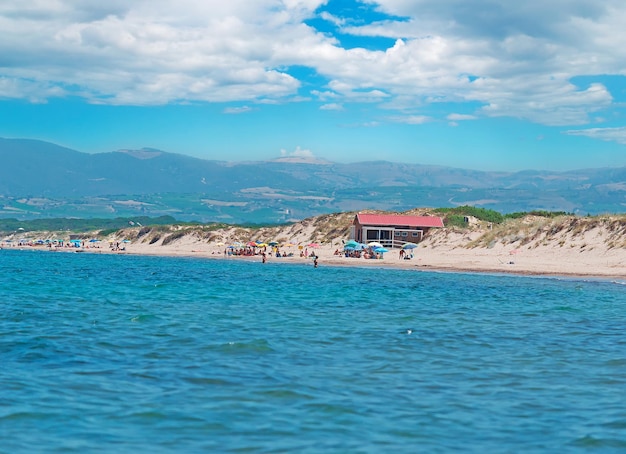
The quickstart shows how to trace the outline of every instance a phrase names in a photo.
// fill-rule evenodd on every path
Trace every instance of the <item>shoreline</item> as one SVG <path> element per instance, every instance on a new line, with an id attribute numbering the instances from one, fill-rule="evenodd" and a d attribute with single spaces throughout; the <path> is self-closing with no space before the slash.
<path id="1" fill-rule="evenodd" d="M 530 215 L 520 219 L 506 221 L 496 226 L 482 221 L 473 221 L 467 228 L 449 227 L 433 229 L 411 250 L 409 261 L 400 255 L 400 249 L 391 249 L 383 254 L 382 259 L 369 259 L 344 256 L 344 246 L 350 237 L 349 226 L 352 219 L 350 212 L 307 219 L 292 224 L 254 229 L 232 226 L 216 229 L 204 226 L 171 225 L 167 226 L 128 227 L 104 236 L 99 232 L 83 233 L 79 244 L 71 239 L 60 243 L 52 238 L 67 238 L 68 232 L 35 232 L 23 234 L 18 242 L 15 234 L 7 235 L 0 247 L 71 252 L 100 253 L 197 257 L 226 260 L 227 252 L 245 249 L 259 254 L 250 256 L 229 256 L 237 259 L 262 261 L 261 251 L 266 252 L 266 262 L 300 263 L 306 265 L 312 252 L 318 256 L 319 266 L 356 266 L 464 273 L 484 273 L 529 276 L 545 276 L 626 280 L 626 216 L 586 218 L 567 216 L 548 219 Z M 278 258 L 273 253 L 272 243 L 289 256 Z"/>
<path id="2" fill-rule="evenodd" d="M 519 253 L 505 261 L 506 256 L 502 253 L 454 247 L 439 251 L 427 248 L 417 249 L 413 258 L 409 260 L 398 259 L 398 250 L 392 250 L 384 255 L 383 259 L 352 258 L 341 255 L 334 255 L 333 246 L 323 246 L 314 250 L 318 258 L 319 267 L 329 266 L 362 268 L 373 267 L 389 269 L 457 273 L 484 274 L 581 279 L 593 279 L 626 282 L 626 266 L 621 265 L 626 259 L 626 252 L 616 251 L 603 257 L 588 254 L 583 256 L 586 260 L 577 263 L 570 260 L 546 261 L 551 254 L 541 252 L 524 256 Z M 37 246 L 14 246 L 0 248 L 8 250 L 26 250 L 48 252 L 132 255 L 139 256 L 182 257 L 222 260 L 238 260 L 257 261 L 262 264 L 262 255 L 242 256 L 224 256 L 221 246 L 203 243 L 191 245 L 158 245 L 132 244 L 122 251 L 115 251 L 108 248 L 48 248 Z M 295 254 L 291 257 L 278 257 L 267 255 L 267 264 L 286 263 L 313 266 L 312 259 Z M 606 260 L 605 265 L 601 265 L 600 260 Z"/>

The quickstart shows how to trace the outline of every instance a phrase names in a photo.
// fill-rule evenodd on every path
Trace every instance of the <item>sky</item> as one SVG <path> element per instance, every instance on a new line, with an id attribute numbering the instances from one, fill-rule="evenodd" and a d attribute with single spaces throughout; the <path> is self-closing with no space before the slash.
<path id="1" fill-rule="evenodd" d="M 488 170 L 568 170 L 581 168 L 626 166 L 626 10 L 622 0 L 527 0 L 516 2 L 505 0 L 176 0 L 3 0 L 0 5 L 0 137 L 40 139 L 89 153 L 148 147 L 201 158 L 229 161 L 267 160 L 292 156 L 346 163 L 377 160 Z"/>

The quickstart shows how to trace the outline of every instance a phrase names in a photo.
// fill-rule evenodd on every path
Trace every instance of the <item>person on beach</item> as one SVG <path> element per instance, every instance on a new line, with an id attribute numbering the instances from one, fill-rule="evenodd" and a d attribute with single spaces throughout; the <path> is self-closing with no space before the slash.
<path id="1" fill-rule="evenodd" d="M 318 266 L 318 258 L 317 256 L 313 256 L 315 257 L 314 260 L 314 268 L 317 268 Z"/>
<path id="2" fill-rule="evenodd" d="M 266 253 L 264 252 L 262 252 L 262 263 L 266 263 Z"/>

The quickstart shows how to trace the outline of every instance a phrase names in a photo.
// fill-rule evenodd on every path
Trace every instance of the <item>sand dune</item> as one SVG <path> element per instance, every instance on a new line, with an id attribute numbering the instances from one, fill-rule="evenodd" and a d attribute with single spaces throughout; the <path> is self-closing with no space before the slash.
<path id="1" fill-rule="evenodd" d="M 420 269 L 519 273 L 524 274 L 609 277 L 626 278 L 626 216 L 582 218 L 569 216 L 551 219 L 530 216 L 517 220 L 512 220 L 496 226 L 476 221 L 467 229 L 447 228 L 431 231 L 414 251 L 414 257 L 409 260 L 401 259 L 397 249 L 393 249 L 383 255 L 383 259 L 348 258 L 334 253 L 343 250 L 343 241 L 347 240 L 353 212 L 312 218 L 284 227 L 257 229 L 232 228 L 207 232 L 200 229 L 181 228 L 162 233 L 156 242 L 152 231 L 134 240 L 128 251 L 143 254 L 190 255 L 219 258 L 224 256 L 225 247 L 236 242 L 245 243 L 252 240 L 295 244 L 301 246 L 280 247 L 281 251 L 293 253 L 295 257 L 285 258 L 267 257 L 267 261 L 285 260 L 301 262 L 307 260 L 299 256 L 301 251 L 314 252 L 318 257 L 319 264 L 398 267 Z M 257 256 L 243 258 L 247 260 L 261 260 Z M 319 248 L 307 247 L 312 243 L 320 244 Z M 131 236 L 135 232 L 126 232 Z"/>
<path id="2" fill-rule="evenodd" d="M 210 226 L 177 226 L 137 227 L 121 230 L 102 241 L 99 248 L 85 248 L 90 252 L 208 257 L 217 259 L 262 261 L 259 255 L 248 257 L 228 257 L 225 253 L 229 245 L 251 241 L 278 242 L 281 250 L 294 256 L 277 258 L 266 249 L 267 264 L 277 261 L 285 262 L 312 263 L 310 258 L 300 256 L 304 252 L 317 254 L 319 265 L 395 267 L 436 270 L 600 277 L 626 279 L 626 216 L 584 217 L 565 216 L 553 219 L 529 216 L 497 225 L 476 221 L 468 228 L 447 228 L 432 230 L 414 251 L 414 257 L 409 260 L 401 259 L 397 248 L 383 254 L 383 259 L 348 258 L 334 253 L 343 250 L 343 241 L 349 240 L 349 229 L 354 213 L 342 213 L 311 218 L 286 226 L 256 229 L 237 227 L 215 229 Z M 110 251 L 107 241 L 117 242 L 125 238 L 131 241 L 124 251 Z M 310 247 L 314 242 L 320 247 Z"/>

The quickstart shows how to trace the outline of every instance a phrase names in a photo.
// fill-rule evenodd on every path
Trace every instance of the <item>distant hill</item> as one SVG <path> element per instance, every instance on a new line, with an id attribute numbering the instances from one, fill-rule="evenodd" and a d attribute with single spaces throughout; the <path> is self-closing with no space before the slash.
<path id="1" fill-rule="evenodd" d="M 278 223 L 326 213 L 371 209 L 402 211 L 418 206 L 449 207 L 460 205 L 474 205 L 503 212 L 547 210 L 589 214 L 625 212 L 626 207 L 626 167 L 576 170 L 567 172 L 532 171 L 514 172 L 485 172 L 455 168 L 379 161 L 345 164 L 284 158 L 260 162 L 231 162 L 200 159 L 153 149 L 122 150 L 96 154 L 84 153 L 42 141 L 26 139 L 0 139 L 0 216 L 21 219 L 47 217 L 86 217 L 155 216 L 170 215 L 182 220 L 214 221 L 233 223 Z"/>

